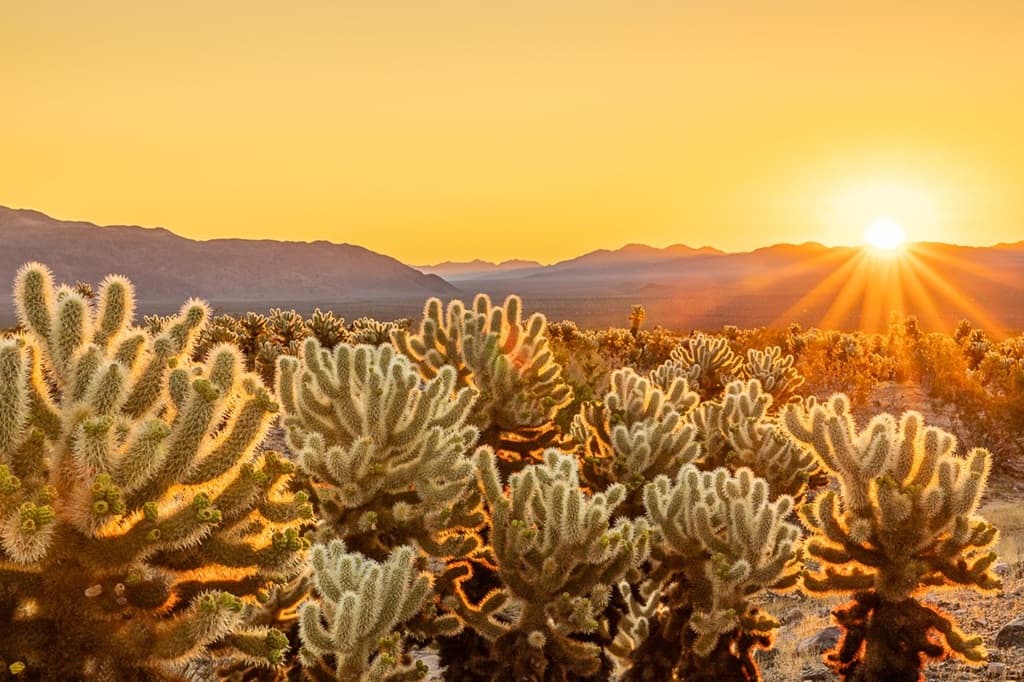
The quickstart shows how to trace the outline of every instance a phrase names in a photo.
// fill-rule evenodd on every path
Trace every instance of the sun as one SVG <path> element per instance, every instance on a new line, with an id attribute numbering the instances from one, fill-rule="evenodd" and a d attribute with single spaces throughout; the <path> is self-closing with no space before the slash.
<path id="1" fill-rule="evenodd" d="M 906 231 L 900 223 L 890 218 L 875 218 L 866 228 L 864 234 L 864 241 L 876 249 L 889 252 L 898 250 L 903 246 L 906 240 Z"/>

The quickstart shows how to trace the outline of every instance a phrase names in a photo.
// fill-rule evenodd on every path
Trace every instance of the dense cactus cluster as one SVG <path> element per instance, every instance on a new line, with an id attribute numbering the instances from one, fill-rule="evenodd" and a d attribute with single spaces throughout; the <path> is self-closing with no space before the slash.
<path id="1" fill-rule="evenodd" d="M 816 365 L 872 367 L 878 377 L 938 358 L 946 349 L 910 322 L 895 323 L 888 336 L 727 328 L 722 335 L 677 336 L 661 328 L 643 329 L 644 309 L 634 305 L 626 328 L 595 332 L 525 314 L 517 296 L 497 305 L 481 294 L 471 304 L 430 299 L 416 324 L 343 319 L 317 309 L 309 319 L 285 310 L 215 317 L 198 301 L 134 327 L 132 286 L 115 276 L 92 288 L 56 286 L 43 265 L 22 268 L 14 285 L 20 330 L 0 339 L 0 679 L 203 679 L 416 680 L 432 675 L 421 650 L 436 651 L 443 676 L 463 680 L 760 680 L 756 650 L 770 648 L 779 623 L 766 609 L 765 590 L 847 594 L 851 601 L 833 612 L 844 636 L 825 660 L 843 680 L 917 680 L 927 661 L 952 655 L 973 664 L 985 660 L 984 645 L 920 597 L 930 588 L 958 586 L 993 592 L 996 530 L 976 513 L 992 463 L 985 449 L 958 456 L 953 435 L 925 425 L 917 413 L 876 416 L 861 430 L 846 396 L 825 397 Z M 978 373 L 1015 372 L 1013 342 L 997 345 L 961 324 L 954 351 Z M 272 426 L 284 431 L 283 453 L 261 448 Z"/>

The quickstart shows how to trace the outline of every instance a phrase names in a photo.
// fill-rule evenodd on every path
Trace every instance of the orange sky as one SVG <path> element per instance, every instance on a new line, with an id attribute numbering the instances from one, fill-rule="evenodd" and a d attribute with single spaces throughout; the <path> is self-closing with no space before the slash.
<path id="1" fill-rule="evenodd" d="M 356 3 L 333 0 L 217 2 L 186 0 L 174 2 L 7 1 L 0 12 L 0 204 L 101 223 L 159 224 L 190 237 L 238 236 L 348 241 L 415 263 L 474 258 L 533 258 L 547 262 L 628 242 L 707 244 L 734 251 L 777 242 L 858 243 L 866 222 L 883 214 L 903 222 L 911 238 L 979 244 L 1024 240 L 1024 1 L 823 1 L 622 2 L 383 0 Z"/>

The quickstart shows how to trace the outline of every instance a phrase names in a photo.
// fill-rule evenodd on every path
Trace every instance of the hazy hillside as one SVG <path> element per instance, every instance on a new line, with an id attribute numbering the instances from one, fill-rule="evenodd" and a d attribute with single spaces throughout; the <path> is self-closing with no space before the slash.
<path id="1" fill-rule="evenodd" d="M 41 260 L 53 268 L 59 280 L 97 282 L 110 271 L 126 274 L 136 282 L 143 312 L 167 312 L 191 296 L 203 297 L 230 313 L 282 305 L 307 313 L 317 306 L 328 307 L 350 319 L 364 314 L 386 319 L 417 315 L 428 296 L 469 299 L 480 290 L 498 298 L 514 292 L 523 296 L 528 310 L 543 310 L 552 320 L 572 319 L 584 327 L 623 326 L 631 303 L 645 305 L 648 325 L 660 324 L 675 329 L 716 328 L 726 324 L 784 326 L 791 322 L 841 329 L 883 330 L 892 313 L 917 315 L 925 328 L 949 331 L 963 317 L 995 333 L 1024 329 L 1024 242 L 979 248 L 932 243 L 913 244 L 899 257 L 882 256 L 860 248 L 781 244 L 740 254 L 676 245 L 661 249 L 634 243 L 616 250 L 599 250 L 547 266 L 528 261 L 446 263 L 414 269 L 391 258 L 354 245 L 224 239 L 201 242 L 177 236 L 165 229 L 118 226 L 101 228 L 89 223 L 60 221 L 34 211 L 0 208 L 0 280 L 10 282 L 17 267 L 28 260 Z M 0 327 L 11 322 L 10 306 L 0 309 Z M 457 287 L 437 275 L 444 272 Z"/>
<path id="2" fill-rule="evenodd" d="M 778 245 L 744 253 L 682 251 L 674 257 L 649 247 L 630 247 L 614 252 L 603 251 L 513 276 L 475 279 L 475 288 L 499 297 L 515 291 L 554 319 L 573 319 L 585 326 L 623 325 L 631 303 L 642 303 L 648 311 L 647 323 L 674 328 L 767 325 L 785 325 L 792 321 L 835 328 L 877 330 L 884 328 L 893 313 L 917 315 L 925 328 L 948 331 L 963 317 L 995 332 L 1024 329 L 1024 244 L 977 248 L 928 243 L 912 244 L 902 256 L 880 256 L 865 249 L 812 244 Z"/>
<path id="3" fill-rule="evenodd" d="M 447 261 L 433 265 L 418 265 L 413 267 L 426 274 L 435 274 L 450 281 L 493 275 L 500 273 L 513 273 L 518 274 L 520 270 L 543 267 L 539 262 L 530 260 L 513 259 L 496 263 L 477 259 L 470 261 L 461 262 Z"/>
<path id="4" fill-rule="evenodd" d="M 445 296 L 458 291 L 439 277 L 418 272 L 394 259 L 351 244 L 314 243 L 224 239 L 197 241 L 180 237 L 165 229 L 128 226 L 99 227 L 90 223 L 57 220 L 36 211 L 0 208 L 0 279 L 7 288 L 20 264 L 33 260 L 44 262 L 53 269 L 58 280 L 72 282 L 79 280 L 96 283 L 111 271 L 127 275 L 134 281 L 142 304 L 179 303 L 189 297 L 201 297 L 214 302 L 250 302 L 257 308 L 264 302 L 310 302 L 378 299 L 421 300 L 433 295 Z M 10 309 L 6 299 L 0 314 L 0 324 L 9 319 Z"/>

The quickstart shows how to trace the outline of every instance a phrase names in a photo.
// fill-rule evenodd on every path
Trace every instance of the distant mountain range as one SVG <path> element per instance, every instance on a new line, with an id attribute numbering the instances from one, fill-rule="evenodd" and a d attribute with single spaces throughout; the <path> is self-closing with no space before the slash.
<path id="1" fill-rule="evenodd" d="M 178 236 L 165 229 L 130 226 L 99 227 L 91 223 L 58 220 L 38 212 L 0 207 L 0 278 L 6 290 L 19 266 L 35 259 L 51 267 L 59 281 L 97 283 L 108 273 L 115 272 L 128 276 L 135 284 L 140 303 L 160 311 L 195 296 L 217 303 L 233 302 L 235 308 L 249 301 L 256 308 L 264 302 L 331 302 L 349 299 L 386 300 L 418 300 L 417 311 L 428 296 L 453 296 L 460 291 L 436 275 L 424 274 L 396 260 L 359 246 L 323 242 L 286 242 L 266 240 L 221 239 L 198 241 Z M 10 315 L 9 295 L 0 296 L 0 327 Z"/>
<path id="2" fill-rule="evenodd" d="M 536 261 L 516 259 L 508 260 L 497 263 L 476 259 L 471 261 L 459 262 L 447 261 L 434 265 L 413 266 L 418 270 L 426 274 L 434 274 L 451 281 L 461 280 L 489 276 L 499 273 L 516 273 L 525 269 L 535 269 L 544 267 Z"/>
<path id="3" fill-rule="evenodd" d="M 60 280 L 97 282 L 110 271 L 127 275 L 136 283 L 142 311 L 161 311 L 193 295 L 233 312 L 284 305 L 306 312 L 316 306 L 329 307 L 350 318 L 365 315 L 387 318 L 416 315 L 428 296 L 468 299 L 480 291 L 501 299 L 511 292 L 522 295 L 528 309 L 544 311 L 551 320 L 570 319 L 585 327 L 624 326 L 631 303 L 646 306 L 648 327 L 658 324 L 675 329 L 770 325 L 783 326 L 791 322 L 842 329 L 884 330 L 891 314 L 916 314 L 925 327 L 949 331 L 965 317 L 995 333 L 1024 329 L 1024 242 L 982 248 L 933 243 L 910 244 L 901 256 L 878 255 L 862 248 L 780 244 L 740 254 L 676 245 L 662 249 L 634 243 L 615 250 L 598 250 L 550 265 L 525 260 L 450 262 L 412 268 L 390 257 L 354 245 L 231 239 L 192 241 L 161 228 L 101 227 L 88 223 L 56 220 L 38 212 L 0 208 L 0 281 L 10 282 L 21 263 L 36 259 L 49 265 Z M 10 323 L 11 309 L 6 296 L 0 299 L 0 327 Z"/>
<path id="4" fill-rule="evenodd" d="M 601 249 L 547 266 L 536 261 L 522 260 L 509 260 L 497 263 L 480 260 L 465 262 L 446 262 L 429 266 L 414 266 L 422 272 L 436 274 L 452 282 L 493 278 L 514 279 L 546 273 L 606 274 L 608 268 L 621 271 L 661 264 L 681 258 L 703 255 L 724 255 L 722 251 L 708 247 L 696 249 L 680 244 L 670 246 L 661 249 L 641 244 L 629 244 L 616 250 Z"/>

